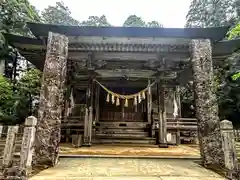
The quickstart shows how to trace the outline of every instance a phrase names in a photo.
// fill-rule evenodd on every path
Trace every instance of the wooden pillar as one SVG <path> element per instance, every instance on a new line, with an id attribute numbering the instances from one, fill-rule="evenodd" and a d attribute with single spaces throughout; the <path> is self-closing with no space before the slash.
<path id="1" fill-rule="evenodd" d="M 66 76 L 66 70 L 68 51 L 68 39 L 65 35 L 49 32 L 48 36 L 48 40 L 46 56 L 43 73 L 40 93 L 38 115 L 38 119 L 36 129 L 35 151 L 36 159 L 36 164 L 39 166 L 50 167 L 56 165 L 58 161 L 59 146 L 61 133 L 61 125 L 62 111 L 64 88 Z"/>
<path id="2" fill-rule="evenodd" d="M 174 95 L 176 99 L 176 101 L 178 108 L 178 116 L 176 118 L 177 124 L 176 122 L 178 128 L 179 126 L 179 119 L 181 116 L 181 107 L 180 94 L 180 90 L 179 86 L 176 86 L 176 88 L 174 92 Z M 180 145 L 181 143 L 181 137 L 180 130 L 181 129 L 177 128 L 176 133 L 176 145 Z"/>
<path id="3" fill-rule="evenodd" d="M 90 100 L 89 113 L 88 128 L 88 138 L 89 136 L 88 141 L 88 146 L 91 146 L 92 142 L 92 131 L 93 115 L 93 98 L 94 92 L 93 94 L 94 90 L 93 92 L 94 87 L 93 89 L 94 83 L 93 85 L 93 80 L 91 77 L 90 84 Z"/>
<path id="4" fill-rule="evenodd" d="M 168 147 L 167 142 L 167 125 L 166 116 L 165 99 L 165 89 L 163 85 L 163 81 L 160 81 L 159 85 L 158 83 L 159 89 L 159 115 L 158 113 L 159 119 L 159 140 L 160 142 L 159 147 Z"/>
<path id="5" fill-rule="evenodd" d="M 86 91 L 86 108 L 85 112 L 84 127 L 84 143 L 83 141 L 84 145 L 83 143 L 84 146 L 89 146 L 89 133 L 90 135 L 89 131 L 90 127 L 89 129 L 89 118 L 90 114 L 91 100 L 91 92 L 92 94 L 91 89 L 92 81 L 90 77 L 89 78 L 88 83 L 88 87 Z"/>
<path id="6" fill-rule="evenodd" d="M 151 80 L 149 78 L 148 83 L 149 88 L 148 86 L 147 99 L 147 114 L 148 116 L 147 117 L 149 126 L 150 124 L 151 126 L 152 118 L 152 94 L 150 84 L 151 84 Z"/>
<path id="7" fill-rule="evenodd" d="M 84 127 L 84 146 L 91 146 L 92 127 L 93 115 L 93 80 L 93 74 L 94 70 L 92 66 L 92 60 L 94 55 L 93 53 L 89 53 L 88 55 L 87 66 L 89 78 L 88 76 L 88 88 L 86 94 L 86 103 L 87 105 L 85 118 Z"/>
<path id="8" fill-rule="evenodd" d="M 95 123 L 99 122 L 99 102 L 100 90 L 100 86 L 96 84 L 96 89 L 95 104 Z"/>
<path id="9" fill-rule="evenodd" d="M 70 89 L 68 86 L 67 91 L 65 95 L 64 111 L 63 123 L 66 124 L 68 123 L 68 117 L 69 113 L 68 115 L 69 108 L 69 104 L 70 104 L 69 100 L 70 94 Z M 66 138 L 66 142 L 70 142 L 70 139 L 69 138 L 71 133 L 70 128 L 67 128 L 65 133 L 66 137 L 64 138 Z"/>

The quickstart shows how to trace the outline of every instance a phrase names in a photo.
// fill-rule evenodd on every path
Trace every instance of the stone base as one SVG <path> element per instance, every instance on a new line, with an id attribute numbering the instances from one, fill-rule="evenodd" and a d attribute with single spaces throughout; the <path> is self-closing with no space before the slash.
<path id="1" fill-rule="evenodd" d="M 92 145 L 92 143 L 85 143 L 81 146 L 86 147 L 91 147 Z"/>
<path id="2" fill-rule="evenodd" d="M 0 177 L 0 180 L 27 180 L 27 174 L 25 170 L 26 169 L 22 169 L 16 166 L 12 166 L 14 167 L 4 169 L 4 170 Z"/>
<path id="3" fill-rule="evenodd" d="M 159 148 L 168 148 L 169 147 L 167 143 L 160 143 L 159 146 Z"/>

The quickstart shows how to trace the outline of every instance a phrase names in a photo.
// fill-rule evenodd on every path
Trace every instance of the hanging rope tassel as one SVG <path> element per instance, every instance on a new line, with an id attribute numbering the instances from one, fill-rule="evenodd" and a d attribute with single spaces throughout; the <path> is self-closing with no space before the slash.
<path id="1" fill-rule="evenodd" d="M 110 95 L 108 94 L 107 93 L 106 102 L 109 102 L 110 100 Z"/>
<path id="2" fill-rule="evenodd" d="M 124 106 L 127 107 L 128 107 L 128 99 L 125 99 L 125 103 Z"/>
<path id="3" fill-rule="evenodd" d="M 135 96 L 134 99 L 134 104 L 136 107 L 137 103 L 137 96 Z"/>
<path id="4" fill-rule="evenodd" d="M 121 105 L 120 104 L 120 101 L 118 97 L 117 96 L 116 105 L 117 106 Z"/>
<path id="5" fill-rule="evenodd" d="M 145 92 L 144 90 L 142 93 L 142 98 L 145 100 L 146 99 Z"/>
<path id="6" fill-rule="evenodd" d="M 115 102 L 115 98 L 113 94 L 111 98 L 112 104 L 116 103 Z"/>
<path id="7" fill-rule="evenodd" d="M 141 103 L 141 99 L 142 101 L 141 97 L 141 93 L 139 93 L 138 96 L 138 103 Z"/>

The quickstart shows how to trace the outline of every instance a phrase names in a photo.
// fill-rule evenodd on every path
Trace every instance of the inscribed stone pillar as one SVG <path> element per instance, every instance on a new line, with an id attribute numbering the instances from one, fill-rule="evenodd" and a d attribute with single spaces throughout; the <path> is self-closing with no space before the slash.
<path id="1" fill-rule="evenodd" d="M 196 111 L 196 117 L 198 121 L 198 129 L 199 143 L 202 160 L 204 166 L 213 165 L 224 166 L 224 157 L 222 147 L 222 142 L 220 128 L 220 123 L 218 115 L 218 108 L 216 95 L 214 91 L 213 80 L 214 82 L 213 75 L 212 52 L 211 44 L 210 40 L 206 39 L 200 39 L 196 40 L 191 40 L 190 44 L 191 62 L 193 73 L 194 88 Z"/>
<path id="2" fill-rule="evenodd" d="M 36 131 L 36 145 L 35 149 L 36 161 L 37 165 L 42 166 L 54 166 L 58 161 L 59 145 L 60 141 L 61 125 L 61 117 L 63 102 L 63 94 L 66 75 L 66 67 L 68 51 L 68 38 L 65 36 L 60 34 L 49 32 L 48 36 L 48 40 L 46 56 L 43 73 L 42 80 L 42 84 L 40 92 L 39 108 L 38 113 L 38 119 Z"/>
<path id="3" fill-rule="evenodd" d="M 31 171 L 32 165 L 32 160 L 34 149 L 33 145 L 34 145 L 35 136 L 37 121 L 36 117 L 32 116 L 29 117 L 25 119 L 25 125 L 24 129 L 22 142 L 20 156 L 20 168 L 25 169 L 28 175 Z"/>
<path id="4" fill-rule="evenodd" d="M 8 126 L 8 132 L 5 146 L 4 151 L 4 152 L 2 160 L 2 164 L 3 168 L 7 168 L 11 166 L 12 165 L 13 155 L 15 148 L 15 141 L 18 130 L 19 127 L 17 126 Z"/>
<path id="5" fill-rule="evenodd" d="M 223 120 L 220 124 L 221 130 L 223 147 L 224 155 L 224 159 L 225 167 L 228 171 L 227 174 L 228 178 L 234 180 L 238 178 L 237 174 L 239 171 L 237 156 L 236 151 L 235 136 L 234 134 L 232 122 L 227 120 Z"/>

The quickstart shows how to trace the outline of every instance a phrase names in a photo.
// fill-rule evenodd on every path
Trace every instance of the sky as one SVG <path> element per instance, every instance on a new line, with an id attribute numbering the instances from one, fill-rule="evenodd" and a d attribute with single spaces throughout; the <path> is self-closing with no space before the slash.
<path id="1" fill-rule="evenodd" d="M 186 19 L 186 15 L 190 6 L 191 0 L 122 0 L 118 1 L 112 0 L 88 0 L 84 1 L 78 0 L 62 0 L 64 4 L 68 6 L 72 13 L 72 17 L 80 21 L 86 20 L 90 16 L 98 16 L 105 15 L 110 23 L 115 26 L 121 26 L 126 19 L 130 15 L 136 15 L 141 17 L 145 21 L 150 21 L 155 20 L 162 24 L 165 27 L 180 28 L 184 27 Z M 54 5 L 57 0 L 29 0 L 37 9 L 41 11 L 49 5 Z"/>

